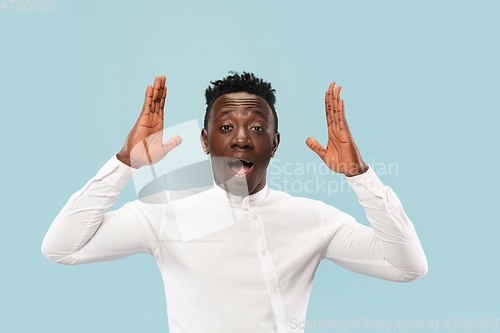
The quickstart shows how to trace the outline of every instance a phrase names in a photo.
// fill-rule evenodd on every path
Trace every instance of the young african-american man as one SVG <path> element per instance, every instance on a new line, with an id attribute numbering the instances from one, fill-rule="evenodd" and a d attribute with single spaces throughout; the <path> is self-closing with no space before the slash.
<path id="1" fill-rule="evenodd" d="M 373 170 L 364 162 L 348 128 L 339 86 L 332 82 L 325 94 L 325 106 L 329 141 L 325 149 L 311 136 L 305 142 L 333 172 L 344 174 L 364 208 L 371 227 L 358 223 L 352 216 L 320 201 L 291 195 L 268 187 L 266 181 L 266 170 L 280 143 L 274 91 L 269 84 L 249 73 L 242 72 L 211 83 L 205 93 L 207 105 L 204 126 L 201 132 L 202 149 L 210 155 L 214 180 L 213 186 L 177 191 L 167 190 L 127 203 L 119 209 L 108 212 L 118 194 L 139 168 L 157 163 L 182 142 L 177 134 L 163 144 L 164 108 L 166 95 L 165 76 L 156 77 L 153 86 L 148 86 L 142 111 L 123 146 L 82 189 L 73 194 L 51 225 L 42 244 L 42 253 L 57 264 L 70 265 L 116 260 L 138 253 L 148 253 L 154 256 L 162 275 L 166 296 L 169 328 L 172 333 L 231 332 L 303 332 L 307 306 L 315 272 L 321 260 L 327 259 L 351 271 L 391 281 L 404 282 L 414 281 L 427 273 L 427 261 L 414 227 L 404 211 L 401 202 L 389 187 L 383 185 Z M 331 295 L 333 302 L 342 302 Z"/>

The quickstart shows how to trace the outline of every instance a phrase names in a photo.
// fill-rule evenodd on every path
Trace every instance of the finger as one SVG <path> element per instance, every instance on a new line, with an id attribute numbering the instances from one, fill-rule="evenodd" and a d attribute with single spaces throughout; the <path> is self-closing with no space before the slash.
<path id="1" fill-rule="evenodd" d="M 351 136 L 350 130 L 347 123 L 345 113 L 345 109 L 344 100 L 340 100 L 341 106 L 341 117 L 342 115 L 341 128 L 340 128 L 344 133 L 343 140 L 349 139 Z"/>
<path id="2" fill-rule="evenodd" d="M 337 104 L 334 96 L 336 88 L 332 87 L 332 90 L 330 96 L 330 102 L 332 106 L 332 119 L 331 117 L 332 123 L 333 125 L 337 125 L 337 114 L 336 116 L 337 108 Z"/>
<path id="3" fill-rule="evenodd" d="M 322 147 L 322 145 L 315 139 L 311 137 L 309 137 L 305 142 L 308 147 L 316 153 L 319 157 L 323 159 L 326 153 L 326 149 Z"/>
<path id="4" fill-rule="evenodd" d="M 160 114 L 159 114 L 161 119 L 164 119 L 164 108 L 166 97 L 167 91 L 167 87 L 165 86 L 166 78 L 165 76 L 161 76 L 165 79 L 161 82 L 163 82 L 163 90 L 162 97 L 160 103 Z"/>
<path id="5" fill-rule="evenodd" d="M 345 117 L 344 106 L 344 102 L 345 101 L 341 100 L 339 102 L 339 110 L 340 108 L 339 117 L 339 128 L 340 130 L 344 130 L 345 128 Z"/>
<path id="6" fill-rule="evenodd" d="M 160 78 L 160 91 L 159 100 L 157 104 L 156 105 L 155 114 L 156 112 L 159 116 L 161 113 L 161 109 L 162 105 L 161 105 L 163 97 L 163 93 L 165 90 L 165 79 L 166 81 L 165 75 L 161 75 Z"/>
<path id="7" fill-rule="evenodd" d="M 331 98 L 332 86 L 336 85 L 335 84 L 335 82 L 331 82 L 325 94 L 325 108 L 327 120 L 327 126 L 331 126 L 330 125 L 333 121 L 333 106 L 331 102 L 332 100 Z"/>
<path id="8" fill-rule="evenodd" d="M 161 100 L 163 96 L 165 85 L 166 79 L 165 75 L 161 75 L 160 78 L 160 96 L 159 94 L 160 106 L 161 104 Z"/>
<path id="9" fill-rule="evenodd" d="M 338 100 L 337 101 L 339 100 L 340 92 L 342 88 L 341 86 L 337 86 L 334 91 L 333 96 L 334 100 Z"/>
<path id="10" fill-rule="evenodd" d="M 334 120 L 337 126 L 339 126 L 341 119 L 341 109 L 339 99 L 340 101 L 340 93 L 342 88 L 341 86 L 337 86 L 334 93 L 333 99 L 335 114 L 335 120 Z"/>
<path id="11" fill-rule="evenodd" d="M 150 85 L 148 85 L 146 90 L 144 103 L 142 113 L 141 111 L 141 115 L 146 115 L 150 114 L 152 106 L 153 87 Z"/>
<path id="12" fill-rule="evenodd" d="M 163 149 L 165 154 L 169 154 L 167 153 L 176 147 L 181 144 L 182 140 L 182 138 L 178 135 L 174 135 L 164 144 L 163 145 Z"/>
<path id="13" fill-rule="evenodd" d="M 156 75 L 153 88 L 153 99 L 152 112 L 156 112 L 157 107 L 157 103 L 159 103 L 160 99 L 160 91 L 161 79 L 158 75 L 157 77 Z"/>
<path id="14" fill-rule="evenodd" d="M 329 89 L 327 89 L 327 91 L 325 93 L 325 110 L 326 114 L 327 126 L 330 126 L 331 120 L 330 114 L 331 110 L 331 106 L 329 102 Z"/>
<path id="15" fill-rule="evenodd" d="M 161 77 L 160 75 L 160 80 L 159 84 L 158 95 L 155 106 L 155 113 L 159 115 L 160 115 L 161 111 L 161 101 L 163 96 L 165 84 L 165 79 L 166 79 L 164 75 L 162 75 Z"/>
<path id="16" fill-rule="evenodd" d="M 336 115 L 337 110 L 337 106 L 336 102 L 334 98 L 335 86 L 336 82 L 332 82 L 329 88 L 329 102 L 331 106 L 330 119 L 330 124 L 332 124 L 328 127 L 329 131 L 329 135 L 332 134 L 335 136 L 338 136 L 338 128 L 337 113 Z"/>

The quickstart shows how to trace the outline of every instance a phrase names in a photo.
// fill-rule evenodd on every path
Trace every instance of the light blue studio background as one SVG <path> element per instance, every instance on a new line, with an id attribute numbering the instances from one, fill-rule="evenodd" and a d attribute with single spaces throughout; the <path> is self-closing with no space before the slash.
<path id="1" fill-rule="evenodd" d="M 361 223 L 369 224 L 354 194 L 345 186 L 329 192 L 318 187 L 311 193 L 300 187 L 310 180 L 315 184 L 332 181 L 340 187 L 343 175 L 319 173 L 320 160 L 303 142 L 312 135 L 325 145 L 327 138 L 324 111 L 324 94 L 331 80 L 342 84 L 348 123 L 365 162 L 375 165 L 381 179 L 397 193 L 415 226 L 428 259 L 429 274 L 412 283 L 395 283 L 352 273 L 329 262 L 322 262 L 316 274 L 306 320 L 355 321 L 359 319 L 391 323 L 422 321 L 425 329 L 405 331 L 428 331 L 428 321 L 439 320 L 440 330 L 447 318 L 500 318 L 498 302 L 498 236 L 500 229 L 495 207 L 498 198 L 497 97 L 499 89 L 498 1 L 465 2 L 368 2 L 315 1 L 311 2 L 155 1 L 136 2 L 113 1 L 55 2 L 55 11 L 21 11 L 9 1 L 0 11 L 2 41 L 0 86 L 2 119 L 2 218 L 1 332 L 168 332 L 164 290 L 159 270 L 150 254 L 141 254 L 117 261 L 77 266 L 63 266 L 50 262 L 39 249 L 50 224 L 71 195 L 80 188 L 121 148 L 140 111 L 146 86 L 152 83 L 155 75 L 166 74 L 168 90 L 165 128 L 195 119 L 202 125 L 205 107 L 204 91 L 210 81 L 226 77 L 228 70 L 250 71 L 270 82 L 277 91 L 277 109 L 282 140 L 268 177 L 269 187 L 324 201 L 356 217 Z M 133 184 L 129 182 L 111 210 L 137 198 Z M 317 173 L 300 171 L 299 164 L 314 163 Z M 398 169 L 382 170 L 391 163 L 396 163 Z M 306 330 L 310 332 L 328 331 L 324 328 Z"/>

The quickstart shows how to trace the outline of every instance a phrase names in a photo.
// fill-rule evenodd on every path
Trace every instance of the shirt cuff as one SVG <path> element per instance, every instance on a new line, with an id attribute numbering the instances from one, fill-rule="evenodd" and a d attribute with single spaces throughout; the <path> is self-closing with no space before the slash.
<path id="1" fill-rule="evenodd" d="M 135 174 L 139 170 L 126 165 L 117 159 L 115 154 L 113 155 L 98 172 L 94 178 L 94 180 L 101 180 L 107 183 L 116 189 L 121 190 Z"/>
<path id="2" fill-rule="evenodd" d="M 380 198 L 384 198 L 384 186 L 378 177 L 373 169 L 370 166 L 365 173 L 351 177 L 346 177 L 350 185 L 360 200 L 375 196 Z"/>

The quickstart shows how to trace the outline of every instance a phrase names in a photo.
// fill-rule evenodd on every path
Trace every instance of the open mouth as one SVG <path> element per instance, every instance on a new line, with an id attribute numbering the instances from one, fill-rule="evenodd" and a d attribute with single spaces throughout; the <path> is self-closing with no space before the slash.
<path id="1" fill-rule="evenodd" d="M 247 175 L 253 167 L 253 163 L 247 160 L 239 159 L 233 159 L 228 163 L 230 170 L 234 173 L 236 177 L 243 177 Z"/>

